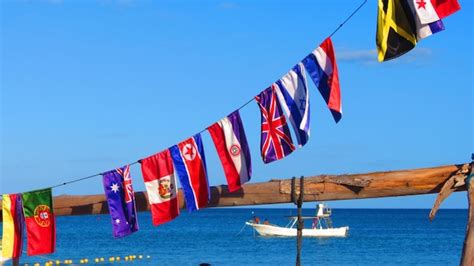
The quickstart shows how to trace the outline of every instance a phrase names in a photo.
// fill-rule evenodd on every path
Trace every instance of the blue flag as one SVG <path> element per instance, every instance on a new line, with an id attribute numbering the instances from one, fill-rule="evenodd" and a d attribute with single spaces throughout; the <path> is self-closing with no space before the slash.
<path id="1" fill-rule="evenodd" d="M 109 212 L 111 216 L 113 228 L 113 234 L 115 238 L 123 237 L 139 230 L 134 195 L 129 167 L 128 165 L 102 174 L 104 189 L 108 204 Z"/>

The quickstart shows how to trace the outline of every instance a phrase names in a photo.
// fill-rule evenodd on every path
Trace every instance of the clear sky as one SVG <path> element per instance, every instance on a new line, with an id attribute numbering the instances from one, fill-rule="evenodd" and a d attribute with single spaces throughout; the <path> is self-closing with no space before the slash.
<path id="1" fill-rule="evenodd" d="M 220 119 L 276 81 L 334 30 L 361 1 L 338 0 L 326 1 L 118 1 L 109 0 L 65 1 L 60 0 L 36 1 L 1 1 L 1 193 L 21 192 L 53 185 L 72 179 L 106 171 L 158 152 L 183 140 Z M 312 134 L 308 144 L 283 160 L 264 166 L 259 155 L 260 131 L 260 114 L 256 104 L 252 103 L 241 111 L 253 161 L 253 182 L 304 175 L 354 173 L 427 167 L 468 162 L 473 151 L 473 2 L 460 0 L 462 10 L 444 20 L 446 30 L 424 40 L 408 54 L 394 61 L 381 64 L 376 62 L 375 41 L 377 1 L 369 0 L 360 12 L 333 37 L 339 68 L 344 114 L 340 124 L 335 124 L 316 88 L 310 84 Z M 384 199 L 331 202 L 332 207 L 431 208 L 435 195 Z M 211 186 L 226 183 L 211 137 L 205 132 L 203 138 Z M 57 188 L 53 194 L 90 194 L 103 193 L 100 177 Z M 458 193 L 447 200 L 443 207 L 466 208 L 465 193 Z M 132 168 L 135 190 L 144 190 L 139 165 Z"/>

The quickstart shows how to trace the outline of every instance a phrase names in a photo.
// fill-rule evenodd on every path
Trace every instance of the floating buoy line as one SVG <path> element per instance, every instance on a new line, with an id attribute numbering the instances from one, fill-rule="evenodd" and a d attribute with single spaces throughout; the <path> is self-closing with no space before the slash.
<path id="1" fill-rule="evenodd" d="M 92 263 L 90 264 L 95 264 L 108 263 L 106 264 L 115 263 L 122 263 L 133 262 L 137 260 L 152 259 L 150 255 L 145 256 L 143 255 L 129 255 L 122 257 L 118 256 L 102 257 L 97 257 L 93 259 L 88 258 L 84 258 L 72 260 L 73 259 L 55 260 L 48 260 L 42 263 L 38 262 L 29 264 L 28 263 L 22 264 L 25 266 L 39 266 L 43 265 L 45 266 L 62 265 L 60 264 L 66 265 L 87 264 Z"/>

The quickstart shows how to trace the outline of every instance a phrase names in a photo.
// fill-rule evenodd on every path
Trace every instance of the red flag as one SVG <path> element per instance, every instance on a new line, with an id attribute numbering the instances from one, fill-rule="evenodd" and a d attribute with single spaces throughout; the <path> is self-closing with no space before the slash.
<path id="1" fill-rule="evenodd" d="M 149 157 L 141 161 L 142 174 L 144 179 L 152 215 L 152 221 L 155 226 L 171 221 L 179 215 L 179 207 L 177 195 L 177 185 L 172 160 L 168 149 L 164 151 Z"/>
<path id="2" fill-rule="evenodd" d="M 210 126 L 208 129 L 216 148 L 217 152 L 222 163 L 228 184 L 228 191 L 233 192 L 239 190 L 243 184 L 250 180 L 251 172 L 251 161 L 249 149 L 245 133 L 239 112 L 236 111 Z"/>
<path id="3" fill-rule="evenodd" d="M 432 3 L 433 7 L 438 15 L 439 19 L 442 19 L 454 13 L 460 9 L 460 6 L 457 0 L 431 0 L 431 5 Z"/>

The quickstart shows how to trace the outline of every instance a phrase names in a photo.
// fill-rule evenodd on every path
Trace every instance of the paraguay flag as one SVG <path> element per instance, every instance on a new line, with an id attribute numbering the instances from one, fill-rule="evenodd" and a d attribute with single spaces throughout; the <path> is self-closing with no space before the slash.
<path id="1" fill-rule="evenodd" d="M 222 163 L 228 184 L 228 191 L 233 192 L 239 190 L 243 184 L 250 180 L 251 174 L 251 161 L 249 149 L 241 118 L 238 110 L 228 116 L 212 125 L 208 129 L 216 148 L 217 152 Z"/>
<path id="2" fill-rule="evenodd" d="M 310 54 L 304 58 L 302 62 L 327 104 L 336 122 L 339 122 L 342 117 L 342 110 L 341 95 L 340 91 L 338 73 L 335 55 L 331 39 L 327 38 L 321 45 Z"/>
<path id="3" fill-rule="evenodd" d="M 292 125 L 296 135 L 298 143 L 300 147 L 304 146 L 308 141 L 310 133 L 310 117 L 309 94 L 306 78 L 305 70 L 303 64 L 299 63 L 292 68 L 286 75 L 276 82 L 277 85 L 275 89 L 282 107 L 285 111 Z"/>
<path id="4" fill-rule="evenodd" d="M 181 184 L 183 189 L 187 207 L 189 211 L 194 211 L 203 208 L 209 203 L 210 197 L 210 191 L 207 176 L 207 171 L 203 146 L 200 134 L 196 134 L 196 135 L 178 144 L 173 146 L 169 149 Z"/>

